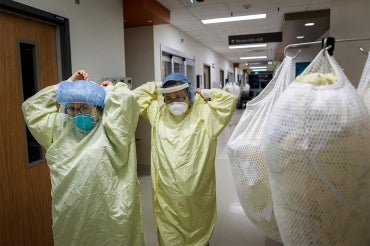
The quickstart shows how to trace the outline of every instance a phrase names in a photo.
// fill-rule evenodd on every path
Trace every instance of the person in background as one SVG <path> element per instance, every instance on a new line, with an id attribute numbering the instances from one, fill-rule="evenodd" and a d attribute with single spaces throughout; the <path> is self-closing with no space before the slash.
<path id="1" fill-rule="evenodd" d="M 24 116 L 27 126 L 34 137 L 46 150 L 45 156 L 50 170 L 52 203 L 53 235 L 55 245 L 125 245 L 129 246 L 144 245 L 141 215 L 141 205 L 136 163 L 135 132 L 139 115 L 139 107 L 132 93 L 124 83 L 118 83 L 113 86 L 110 81 L 104 81 L 100 85 L 88 80 L 88 74 L 83 70 L 79 70 L 71 76 L 69 80 L 44 88 L 24 102 L 22 106 Z M 56 102 L 59 106 L 57 111 Z"/>
<path id="2" fill-rule="evenodd" d="M 216 222 L 216 196 L 215 159 L 217 143 L 217 138 L 232 116 L 236 106 L 236 98 L 231 94 L 220 89 L 194 89 L 185 76 L 179 72 L 167 75 L 159 89 L 156 82 L 148 82 L 133 90 L 140 106 L 141 115 L 151 123 L 151 170 L 153 202 L 155 217 L 158 244 L 171 246 L 176 245 L 208 245 Z"/>

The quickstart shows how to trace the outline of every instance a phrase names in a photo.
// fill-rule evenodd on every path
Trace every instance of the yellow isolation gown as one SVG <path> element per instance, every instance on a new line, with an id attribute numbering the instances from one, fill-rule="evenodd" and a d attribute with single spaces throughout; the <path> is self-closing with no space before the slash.
<path id="1" fill-rule="evenodd" d="M 194 103 L 185 115 L 177 117 L 171 114 L 163 101 L 163 97 L 157 93 L 158 88 L 155 82 L 149 82 L 133 90 L 141 108 L 142 115 L 149 120 L 152 128 L 151 133 L 151 168 L 154 210 L 155 215 L 158 244 L 171 246 L 176 245 L 206 245 L 210 240 L 216 220 L 216 200 L 215 159 L 217 143 L 217 137 L 228 123 L 235 109 L 237 99 L 232 95 L 220 89 L 211 89 L 211 100 L 207 102 L 199 95 L 195 96 Z"/>
<path id="2" fill-rule="evenodd" d="M 144 244 L 142 228 L 141 207 L 138 178 L 137 177 L 135 132 L 140 111 L 132 93 L 124 83 L 118 83 L 106 94 L 105 105 L 101 119 L 89 134 L 83 134 L 74 129 L 72 117 L 56 111 L 56 85 L 46 87 L 24 102 L 22 106 L 26 124 L 35 138 L 46 150 L 46 159 L 50 170 L 51 182 L 53 233 L 55 245 L 124 245 L 133 246 Z"/>

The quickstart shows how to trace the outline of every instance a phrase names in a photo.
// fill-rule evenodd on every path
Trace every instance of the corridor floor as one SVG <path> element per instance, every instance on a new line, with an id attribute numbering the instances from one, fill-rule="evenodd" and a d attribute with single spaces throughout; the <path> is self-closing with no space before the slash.
<path id="1" fill-rule="evenodd" d="M 232 132 L 239 120 L 244 110 L 237 109 L 228 125 L 221 134 L 218 139 L 216 160 L 217 202 L 217 221 L 213 235 L 209 246 L 255 246 L 276 245 L 272 242 L 265 242 L 265 236 L 261 231 L 248 220 L 239 202 L 235 188 L 227 153 L 226 144 Z M 151 196 L 151 181 L 149 175 L 139 175 L 141 189 L 143 212 L 143 222 L 145 242 L 145 246 L 156 246 L 156 236 L 154 226 L 154 220 Z"/>

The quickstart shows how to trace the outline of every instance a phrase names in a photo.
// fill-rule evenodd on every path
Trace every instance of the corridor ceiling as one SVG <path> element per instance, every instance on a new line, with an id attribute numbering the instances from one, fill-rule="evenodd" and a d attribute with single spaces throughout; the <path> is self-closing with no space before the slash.
<path id="1" fill-rule="evenodd" d="M 309 42 L 320 40 L 322 36 L 328 33 L 330 25 L 330 0 L 218 0 L 204 0 L 200 2 L 188 0 L 140 0 L 131 2 L 141 2 L 144 7 L 136 6 L 137 10 L 127 6 L 130 0 L 124 0 L 125 28 L 130 26 L 130 20 L 134 17 L 130 17 L 125 13 L 135 13 L 136 15 L 146 13 L 147 16 L 142 17 L 145 21 L 144 25 L 152 25 L 170 23 L 178 29 L 197 40 L 212 50 L 218 53 L 233 63 L 239 63 L 243 69 L 246 61 L 240 59 L 240 57 L 251 56 L 267 56 L 266 61 L 274 61 L 268 70 L 273 70 L 275 65 L 284 58 L 283 50 L 288 44 Z M 250 49 L 229 49 L 229 36 L 268 33 L 274 33 L 276 32 L 282 32 L 282 41 L 267 43 L 267 47 Z M 268 14 L 266 19 L 242 21 L 214 24 L 203 24 L 200 20 L 224 17 L 258 14 L 264 14 Z M 307 27 L 303 24 L 314 21 L 315 25 Z M 153 2 L 156 4 L 161 13 L 155 10 Z M 296 36 L 304 36 L 304 39 L 297 39 Z"/>

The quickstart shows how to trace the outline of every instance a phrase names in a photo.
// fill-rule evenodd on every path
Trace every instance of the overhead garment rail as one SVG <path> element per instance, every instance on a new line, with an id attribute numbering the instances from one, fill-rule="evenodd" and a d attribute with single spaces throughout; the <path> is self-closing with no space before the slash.
<path id="1" fill-rule="evenodd" d="M 365 51 L 361 46 L 359 49 L 363 54 L 368 55 L 368 54 L 370 51 Z"/>
<path id="2" fill-rule="evenodd" d="M 332 45 L 332 47 L 328 50 L 329 54 L 333 55 L 332 54 L 333 49 L 334 51 L 334 43 L 337 42 L 342 42 L 361 41 L 370 40 L 370 38 L 363 38 L 345 39 L 341 39 L 335 40 L 334 38 L 330 37 L 326 38 L 325 38 L 321 41 L 317 41 L 301 43 L 291 44 L 287 45 L 284 49 L 284 56 L 286 56 L 287 51 L 289 48 L 293 48 L 303 46 L 317 44 L 322 44 L 322 46 L 323 48 Z M 361 49 L 363 50 L 362 47 Z"/>

